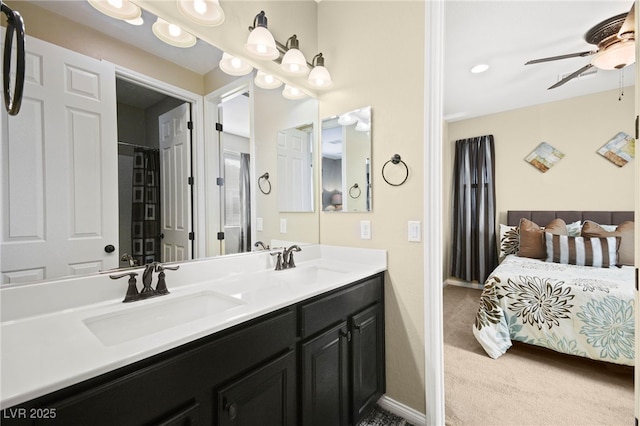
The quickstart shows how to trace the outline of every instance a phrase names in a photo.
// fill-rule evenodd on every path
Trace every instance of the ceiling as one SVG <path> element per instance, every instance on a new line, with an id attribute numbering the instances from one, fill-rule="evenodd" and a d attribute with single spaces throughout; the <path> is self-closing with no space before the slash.
<path id="1" fill-rule="evenodd" d="M 599 71 L 596 74 L 570 82 L 556 89 L 546 90 L 562 76 L 575 71 L 588 63 L 590 58 L 576 58 L 525 66 L 526 60 L 595 49 L 582 38 L 592 26 L 614 15 L 628 12 L 633 2 L 612 0 L 519 1 L 445 0 L 445 32 L 444 111 L 445 119 L 452 121 L 619 88 L 621 81 L 621 71 Z M 135 27 L 118 20 L 102 15 L 85 1 L 69 1 L 39 0 L 34 2 L 49 10 L 96 29 L 124 42 L 135 45 L 149 52 L 202 74 L 216 67 L 221 56 L 219 50 L 199 40 L 193 48 L 185 49 L 169 46 L 155 38 L 150 28 L 155 18 L 144 11 L 145 24 L 141 27 Z M 633 64 L 622 71 L 624 87 L 633 85 L 635 69 Z M 483 74 L 471 74 L 469 70 L 478 63 L 486 63 L 490 68 Z"/>
<path id="2" fill-rule="evenodd" d="M 524 66 L 527 60 L 591 50 L 596 47 L 584 41 L 584 35 L 593 25 L 618 14 L 628 12 L 634 2 L 609 0 L 592 1 L 459 1 L 445 0 L 445 44 L 444 111 L 445 119 L 452 121 L 619 88 L 621 76 L 619 71 L 598 71 L 595 75 L 573 81 L 552 90 L 546 89 L 559 80 L 559 76 L 573 72 L 589 63 L 590 57 L 575 58 Z M 634 65 L 624 68 L 624 86 L 633 85 L 635 69 Z M 469 70 L 481 62 L 491 67 L 483 74 L 471 74 Z M 633 96 L 632 91 L 628 90 L 625 96 Z"/>

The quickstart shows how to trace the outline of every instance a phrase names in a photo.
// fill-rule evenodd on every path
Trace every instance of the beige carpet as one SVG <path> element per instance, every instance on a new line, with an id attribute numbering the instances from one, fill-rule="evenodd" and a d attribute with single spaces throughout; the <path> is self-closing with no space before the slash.
<path id="1" fill-rule="evenodd" d="M 541 348 L 516 342 L 503 356 L 495 360 L 488 357 L 473 335 L 472 326 L 481 292 L 477 290 L 447 285 L 444 290 L 444 342 L 446 417 L 446 425 L 580 425 L 634 425 L 634 403 L 633 368 L 594 361 L 557 353 Z"/>

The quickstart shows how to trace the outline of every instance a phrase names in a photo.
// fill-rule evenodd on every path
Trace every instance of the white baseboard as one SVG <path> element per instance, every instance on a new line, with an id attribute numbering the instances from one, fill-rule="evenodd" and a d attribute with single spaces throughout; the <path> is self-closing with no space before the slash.
<path id="1" fill-rule="evenodd" d="M 447 278 L 444 282 L 444 286 L 450 285 L 469 288 L 478 289 L 484 289 L 484 285 L 477 282 L 469 282 L 457 279 L 458 278 Z"/>
<path id="2" fill-rule="evenodd" d="M 384 395 L 378 400 L 378 405 L 382 408 L 394 414 L 402 417 L 406 420 L 413 425 L 418 426 L 426 426 L 426 416 L 418 411 L 394 400 Z"/>

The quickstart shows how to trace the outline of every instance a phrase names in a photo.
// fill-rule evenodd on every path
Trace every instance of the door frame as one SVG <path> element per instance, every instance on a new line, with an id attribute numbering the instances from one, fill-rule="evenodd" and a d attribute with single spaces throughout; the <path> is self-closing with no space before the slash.
<path id="1" fill-rule="evenodd" d="M 189 103 L 191 110 L 191 120 L 193 124 L 191 150 L 190 157 L 192 174 L 194 181 L 191 193 L 192 212 L 190 220 L 192 230 L 195 236 L 191 258 L 196 259 L 204 256 L 205 238 L 205 203 L 203 202 L 205 195 L 204 183 L 205 179 L 205 161 L 204 157 L 205 131 L 203 124 L 204 120 L 204 97 L 200 95 L 143 74 L 114 64 L 116 77 L 173 97 Z"/>

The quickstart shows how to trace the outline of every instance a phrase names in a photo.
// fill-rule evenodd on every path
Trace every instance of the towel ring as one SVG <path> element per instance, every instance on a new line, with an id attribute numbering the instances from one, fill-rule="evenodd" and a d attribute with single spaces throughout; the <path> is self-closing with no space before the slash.
<path id="1" fill-rule="evenodd" d="M 266 195 L 270 194 L 271 190 L 271 184 L 269 180 L 269 174 L 270 173 L 266 172 L 258 178 L 258 186 L 261 192 Z M 268 189 L 266 192 L 263 188 L 261 182 L 264 179 L 268 185 Z"/>
<path id="2" fill-rule="evenodd" d="M 399 186 L 405 183 L 408 178 L 409 174 L 409 170 L 407 164 L 401 160 L 401 156 L 398 154 L 394 154 L 391 159 L 384 164 L 382 168 L 382 176 L 386 183 L 392 186 Z M 402 163 L 405 168 L 406 173 L 404 179 L 399 183 L 393 183 L 388 180 L 385 175 L 385 168 L 389 163 L 396 164 Z"/>
<path id="3" fill-rule="evenodd" d="M 349 189 L 349 193 L 350 197 L 356 199 L 357 197 L 358 199 L 361 194 L 361 190 L 359 187 L 358 183 L 356 183 Z M 355 191 L 352 190 L 357 190 L 357 195 L 354 195 Z"/>

